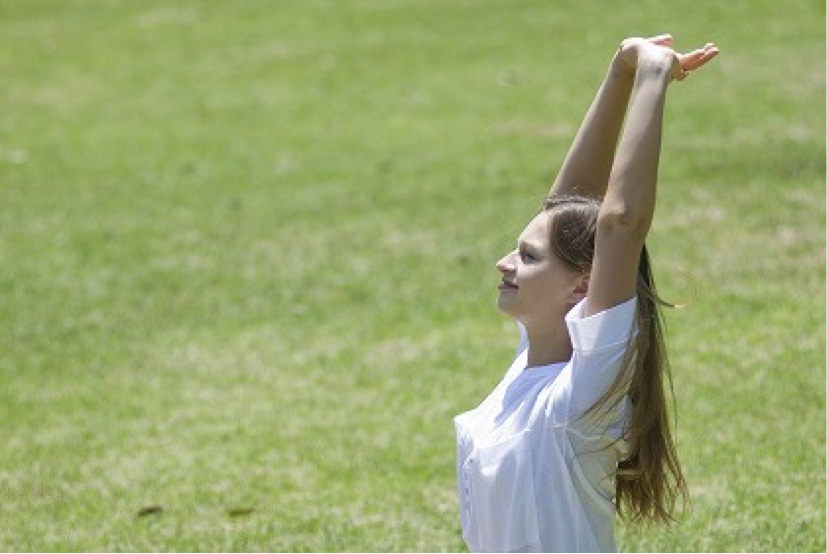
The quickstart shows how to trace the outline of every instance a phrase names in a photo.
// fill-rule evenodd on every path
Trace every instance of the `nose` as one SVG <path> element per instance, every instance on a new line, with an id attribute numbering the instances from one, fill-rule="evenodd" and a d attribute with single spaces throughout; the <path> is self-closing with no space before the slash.
<path id="1" fill-rule="evenodd" d="M 511 251 L 500 259 L 496 264 L 497 270 L 504 274 L 513 272 L 516 270 L 514 262 L 515 256 L 516 251 Z"/>

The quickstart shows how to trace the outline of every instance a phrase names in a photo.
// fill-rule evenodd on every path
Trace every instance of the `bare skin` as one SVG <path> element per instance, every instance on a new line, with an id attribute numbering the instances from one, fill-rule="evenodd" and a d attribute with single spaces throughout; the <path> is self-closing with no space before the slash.
<path id="1" fill-rule="evenodd" d="M 640 254 L 654 214 L 664 106 L 668 85 L 675 80 L 682 80 L 718 55 L 718 49 L 711 43 L 685 54 L 678 54 L 671 48 L 673 40 L 669 34 L 648 38 L 625 39 L 614 56 L 608 72 L 575 138 L 549 194 L 580 194 L 604 200 L 598 218 L 594 263 L 590 273 L 579 275 L 563 267 L 551 257 L 537 261 L 524 259 L 519 249 L 508 254 L 496 264 L 505 282 L 517 286 L 500 290 L 500 309 L 524 323 L 530 342 L 528 368 L 569 360 L 572 351 L 563 317 L 574 302 L 586 297 L 585 316 L 596 314 L 631 299 L 634 295 Z M 536 291 L 543 288 L 535 284 L 543 280 L 565 288 L 552 297 L 552 306 Z M 534 237 L 534 244 L 542 248 L 541 221 L 534 219 L 520 237 Z M 618 142 L 627 104 L 629 113 L 623 135 Z M 521 282 L 532 284 L 523 290 Z"/>
<path id="2" fill-rule="evenodd" d="M 670 48 L 673 43 L 671 35 L 666 34 L 646 39 L 640 38 L 629 38 L 624 40 L 612 59 L 608 72 L 583 121 L 549 194 L 580 194 L 601 199 L 605 194 L 615 156 L 615 151 L 634 82 L 637 64 L 638 52 L 650 45 Z M 677 54 L 681 69 L 688 73 L 701 67 L 717 55 L 719 51 L 711 42 L 702 48 L 683 55 Z"/>

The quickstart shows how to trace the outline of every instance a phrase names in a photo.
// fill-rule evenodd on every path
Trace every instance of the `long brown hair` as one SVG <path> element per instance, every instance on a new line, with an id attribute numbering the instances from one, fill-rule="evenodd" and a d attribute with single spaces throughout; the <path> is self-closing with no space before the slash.
<path id="1" fill-rule="evenodd" d="M 638 332 L 629 345 L 620 372 L 608 390 L 580 418 L 596 414 L 610 402 L 615 407 L 627 394 L 632 405 L 629 424 L 625 437 L 629 445 L 628 456 L 619 463 L 615 478 L 615 506 L 620 516 L 635 523 L 645 522 L 671 523 L 678 493 L 683 497 L 685 507 L 689 499 L 688 489 L 682 473 L 670 430 L 663 375 L 667 375 L 673 402 L 675 398 L 663 334 L 663 322 L 659 307 L 672 305 L 660 299 L 657 293 L 647 250 L 644 244 L 640 258 L 636 290 L 637 296 L 636 320 Z M 599 201 L 590 197 L 553 195 L 546 200 L 544 209 L 551 217 L 550 243 L 553 254 L 571 269 L 582 272 L 589 272 L 593 263 Z"/>

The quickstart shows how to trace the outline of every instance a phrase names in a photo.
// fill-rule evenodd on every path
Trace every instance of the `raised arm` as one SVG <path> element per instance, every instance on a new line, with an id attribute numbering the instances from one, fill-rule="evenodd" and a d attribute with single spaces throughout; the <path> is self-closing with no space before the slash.
<path id="1" fill-rule="evenodd" d="M 713 45 L 709 45 L 681 57 L 665 46 L 643 45 L 637 52 L 635 76 L 627 123 L 609 179 L 609 185 L 599 213 L 595 249 L 595 254 L 585 308 L 585 316 L 591 315 L 615 306 L 632 298 L 635 294 L 639 257 L 654 214 L 664 106 L 667 88 L 673 78 L 682 79 L 686 74 L 711 60 L 719 52 Z"/>
<path id="2" fill-rule="evenodd" d="M 667 34 L 646 39 L 630 38 L 623 41 L 614 56 L 604 80 L 597 93 L 568 152 L 560 171 L 548 194 L 578 194 L 602 199 L 607 187 L 619 136 L 635 76 L 636 51 L 642 42 L 665 46 L 672 45 L 672 36 Z"/>

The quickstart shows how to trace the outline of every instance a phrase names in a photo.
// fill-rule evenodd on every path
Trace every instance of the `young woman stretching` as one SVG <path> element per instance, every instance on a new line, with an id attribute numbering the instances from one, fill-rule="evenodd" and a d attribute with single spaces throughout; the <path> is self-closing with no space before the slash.
<path id="1" fill-rule="evenodd" d="M 648 39 L 632 38 L 622 42 L 543 207 L 518 238 L 516 247 L 495 265 L 502 274 L 498 304 L 501 311 L 517 320 L 521 338 L 515 359 L 504 378 L 479 407 L 456 417 L 459 489 L 463 537 L 472 551 L 615 551 L 614 512 L 635 520 L 670 521 L 678 492 L 686 499 L 687 490 L 669 430 L 663 375 L 667 367 L 656 292 L 644 242 L 653 217 L 664 105 L 668 85 L 709 62 L 719 52 L 712 43 L 682 56 L 673 52 L 669 34 Z M 615 160 L 615 149 L 628 103 L 628 118 Z"/>

